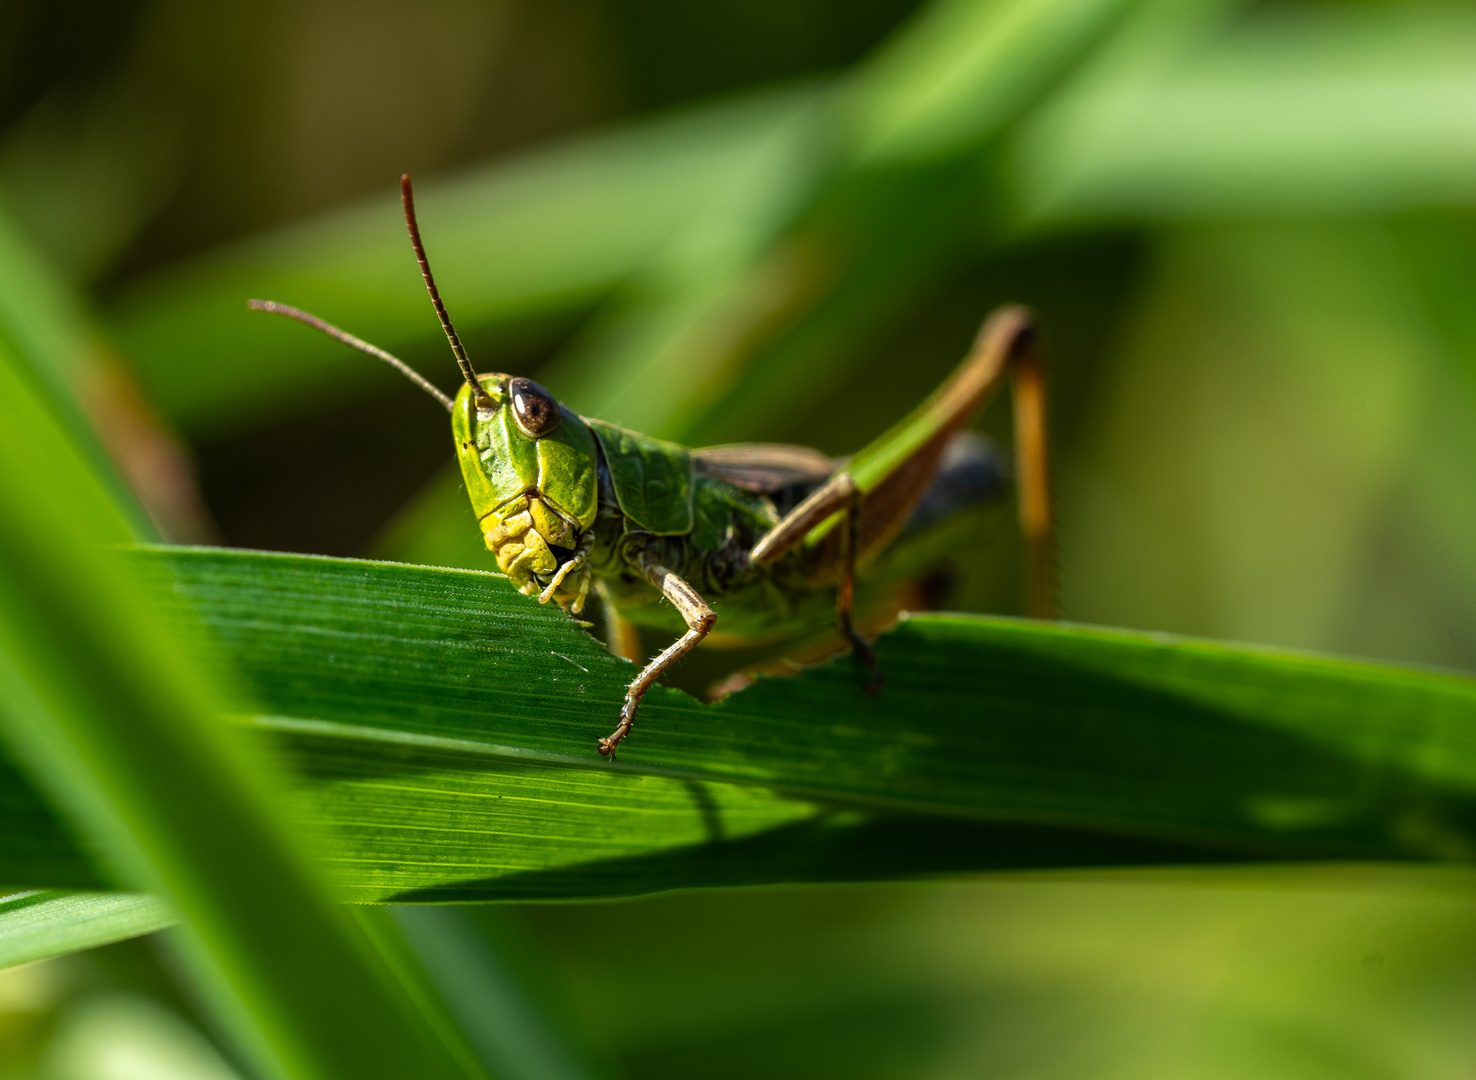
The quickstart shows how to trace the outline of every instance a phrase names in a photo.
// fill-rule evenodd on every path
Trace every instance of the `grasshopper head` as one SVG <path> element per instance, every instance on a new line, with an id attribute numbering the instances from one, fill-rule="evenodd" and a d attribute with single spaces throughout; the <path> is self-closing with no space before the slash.
<path id="1" fill-rule="evenodd" d="M 249 307 L 291 317 L 396 367 L 452 412 L 453 432 L 467 490 L 489 549 L 495 554 L 500 568 L 521 591 L 554 600 L 577 614 L 593 581 L 587 559 L 594 538 L 591 530 L 598 512 L 596 440 L 586 423 L 530 379 L 500 375 L 477 375 L 443 305 L 421 242 L 409 176 L 401 176 L 401 188 L 406 224 L 428 293 L 463 376 L 463 384 L 454 400 L 396 357 L 304 311 L 271 301 L 251 300 Z"/>
<path id="2" fill-rule="evenodd" d="M 563 566 L 588 548 L 597 509 L 597 454 L 594 436 L 583 420 L 530 380 L 502 375 L 480 375 L 480 395 L 468 384 L 462 387 L 453 404 L 453 432 L 467 490 L 488 547 L 496 557 L 500 569 L 525 593 L 543 593 L 554 583 Z M 591 582 L 583 562 L 560 581 L 552 598 L 577 611 Z"/>
<path id="3" fill-rule="evenodd" d="M 401 192 L 407 229 L 431 300 L 464 379 L 454 400 L 396 357 L 304 311 L 270 301 L 250 300 L 250 308 L 288 316 L 392 365 L 450 410 L 458 455 L 471 501 L 488 545 L 503 572 L 525 593 L 538 593 L 542 602 L 552 598 L 577 614 L 593 580 L 587 562 L 597 510 L 597 453 L 595 438 L 585 422 L 532 380 L 504 375 L 477 375 L 444 307 L 421 242 L 409 176 L 401 176 Z"/>
<path id="4" fill-rule="evenodd" d="M 574 613 L 581 609 L 592 580 L 587 558 L 593 539 L 591 531 L 597 512 L 597 451 L 592 433 L 577 415 L 564 408 L 538 384 L 526 378 L 476 374 L 441 300 L 421 241 L 409 176 L 401 177 L 401 195 L 407 229 L 429 296 L 465 380 L 451 406 L 454 436 L 466 486 L 486 542 L 504 572 L 523 593 L 537 593 L 542 603 L 552 598 Z"/>

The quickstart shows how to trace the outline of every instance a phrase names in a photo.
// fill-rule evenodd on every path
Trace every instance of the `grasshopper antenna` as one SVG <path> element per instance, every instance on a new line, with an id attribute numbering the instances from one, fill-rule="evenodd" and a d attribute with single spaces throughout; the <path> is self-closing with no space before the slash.
<path id="1" fill-rule="evenodd" d="M 430 269 L 418 227 L 415 210 L 412 183 L 408 174 L 402 174 L 401 179 L 402 202 L 406 224 L 423 278 L 435 310 L 466 382 L 472 389 L 475 400 L 479 402 L 487 401 L 488 396 L 480 383 L 456 331 L 447 313 Z"/>
<path id="2" fill-rule="evenodd" d="M 407 364 L 391 354 L 311 314 L 291 306 L 271 301 L 252 299 L 248 301 L 249 309 L 282 315 L 297 320 L 353 348 L 382 360 L 398 370 L 418 386 L 437 399 L 450 412 L 454 407 L 453 400 Z"/>

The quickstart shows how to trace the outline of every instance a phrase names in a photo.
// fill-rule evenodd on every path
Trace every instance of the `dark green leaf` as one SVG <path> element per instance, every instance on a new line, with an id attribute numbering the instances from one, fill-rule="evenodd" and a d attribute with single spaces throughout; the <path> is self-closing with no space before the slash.
<path id="1" fill-rule="evenodd" d="M 1476 682 L 1456 676 L 1150 635 L 947 614 L 910 618 L 879 644 L 888 688 L 873 699 L 849 657 L 789 679 L 765 680 L 717 705 L 701 705 L 676 690 L 657 689 L 643 706 L 636 734 L 613 767 L 596 757 L 593 741 L 612 726 L 630 666 L 610 656 L 567 617 L 517 594 L 496 575 L 340 560 L 205 550 L 159 549 L 137 556 L 139 570 L 188 598 L 250 683 L 261 711 L 250 723 L 272 733 L 301 778 L 298 818 L 337 837 L 330 869 L 346 896 L 361 900 L 615 895 L 698 884 L 883 877 L 979 868 L 1241 858 L 1468 858 L 1476 828 Z M 20 864 L 0 868 L 9 880 L 28 870 Z"/>

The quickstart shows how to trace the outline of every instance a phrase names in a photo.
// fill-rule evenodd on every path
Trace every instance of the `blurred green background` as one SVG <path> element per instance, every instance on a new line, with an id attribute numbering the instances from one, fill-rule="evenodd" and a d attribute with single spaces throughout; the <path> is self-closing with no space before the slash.
<path id="1" fill-rule="evenodd" d="M 478 366 L 536 375 L 579 410 L 693 444 L 779 438 L 848 453 L 902 414 L 948 371 L 994 304 L 1021 300 L 1041 312 L 1051 363 L 1063 610 L 1066 618 L 1469 670 L 1476 668 L 1476 7 L 1412 0 L 1099 0 L 921 5 L 899 0 L 614 0 L 236 3 L 5 0 L 0 48 L 0 258 L 33 260 L 91 305 L 66 380 L 163 535 L 176 540 L 484 567 L 439 409 L 370 361 L 243 307 L 254 294 L 306 307 L 404 356 L 445 387 L 455 376 L 397 217 L 395 178 L 416 176 L 426 242 L 447 303 Z M 1363 868 L 1027 875 L 932 884 L 720 891 L 617 903 L 467 909 L 597 1071 L 611 1076 L 1098 1077 L 1438 1077 L 1470 1074 L 1476 992 L 1475 879 L 1467 872 Z M 146 941 L 0 972 L 0 1077 L 227 1077 L 240 1071 Z M 958 557 L 955 607 L 1016 612 L 1018 551 L 1004 521 L 989 544 Z M 1003 439 L 1008 411 L 996 406 L 980 423 Z"/>

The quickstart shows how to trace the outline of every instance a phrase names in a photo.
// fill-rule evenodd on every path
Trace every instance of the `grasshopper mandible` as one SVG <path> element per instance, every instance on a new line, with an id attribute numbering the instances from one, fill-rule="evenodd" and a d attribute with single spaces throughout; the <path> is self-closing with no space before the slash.
<path id="1" fill-rule="evenodd" d="M 250 308 L 288 316 L 394 366 L 447 408 L 466 488 L 489 550 L 516 588 L 578 615 L 595 584 L 619 616 L 657 627 L 671 616 L 657 601 L 664 597 L 681 618 L 681 637 L 646 664 L 629 684 L 615 730 L 596 744 L 607 759 L 630 732 L 641 699 L 653 682 L 712 632 L 720 617 L 707 598 L 718 599 L 726 630 L 751 631 L 785 598 L 835 590 L 835 627 L 870 671 L 870 693 L 882 688 L 875 652 L 853 623 L 856 570 L 894 541 L 933 482 L 955 437 L 1007 377 L 1013 382 L 1019 518 L 1027 544 L 1029 614 L 1050 618 L 1053 605 L 1053 562 L 1042 367 L 1032 316 L 1020 306 L 1001 307 L 986 320 L 969 354 L 943 385 L 895 427 L 847 460 L 838 461 L 807 447 L 749 443 L 693 450 L 575 414 L 529 378 L 475 372 L 441 300 L 420 237 L 409 176 L 401 176 L 405 222 L 425 285 L 465 381 L 453 400 L 398 358 L 297 308 L 253 299 Z"/>

